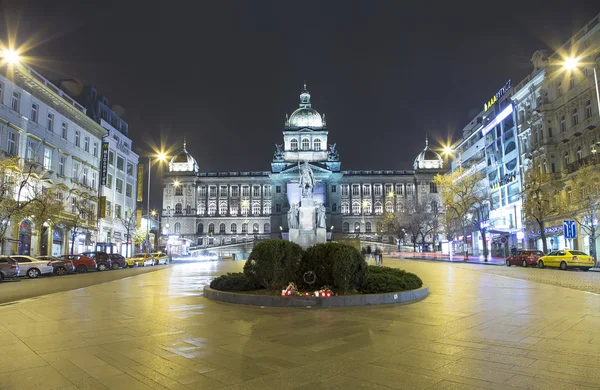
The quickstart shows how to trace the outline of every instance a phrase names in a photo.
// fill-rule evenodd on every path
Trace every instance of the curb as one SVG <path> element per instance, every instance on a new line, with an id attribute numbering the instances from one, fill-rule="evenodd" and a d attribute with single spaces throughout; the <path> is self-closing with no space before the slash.
<path id="1" fill-rule="evenodd" d="M 428 286 L 415 290 L 377 294 L 371 294 L 336 296 L 325 298 L 310 296 L 296 296 L 288 297 L 264 295 L 255 295 L 236 292 L 228 292 L 215 290 L 206 285 L 204 288 L 204 296 L 211 300 L 229 303 L 258 306 L 281 307 L 314 307 L 318 308 L 333 307 L 356 306 L 364 306 L 401 303 L 413 303 L 421 300 L 425 298 L 429 295 L 429 290 Z"/>
<path id="2" fill-rule="evenodd" d="M 416 260 L 423 261 L 428 261 L 443 262 L 457 264 L 476 264 L 492 266 L 505 266 L 505 264 L 503 263 L 481 262 L 479 261 L 467 261 L 459 260 L 455 261 L 443 259 L 427 258 L 405 257 L 398 257 L 398 259 Z"/>

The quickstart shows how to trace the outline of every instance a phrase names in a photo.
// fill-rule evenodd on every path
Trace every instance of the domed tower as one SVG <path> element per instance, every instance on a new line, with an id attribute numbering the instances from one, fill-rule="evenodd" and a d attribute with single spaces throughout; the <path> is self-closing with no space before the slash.
<path id="1" fill-rule="evenodd" d="M 328 132 L 326 126 L 325 115 L 321 115 L 319 112 L 312 108 L 311 100 L 311 96 L 304 83 L 303 89 L 300 94 L 300 105 L 288 118 L 286 114 L 285 126 L 283 132 L 285 142 L 281 145 L 277 145 L 272 164 L 272 172 L 281 172 L 291 165 L 304 161 L 316 163 L 320 163 L 325 167 L 332 171 L 339 171 L 340 165 L 339 158 L 333 145 L 332 150 L 328 150 Z"/>
<path id="2" fill-rule="evenodd" d="M 184 140 L 183 148 L 181 152 L 177 155 L 172 158 L 169 164 L 169 172 L 191 172 L 198 173 L 199 169 L 198 165 L 196 161 L 187 151 L 186 147 L 186 143 Z"/>
<path id="3" fill-rule="evenodd" d="M 415 160 L 413 165 L 415 170 L 443 170 L 443 160 L 439 154 L 431 149 L 428 145 L 428 140 L 426 136 L 426 144 L 424 150 L 419 154 Z"/>

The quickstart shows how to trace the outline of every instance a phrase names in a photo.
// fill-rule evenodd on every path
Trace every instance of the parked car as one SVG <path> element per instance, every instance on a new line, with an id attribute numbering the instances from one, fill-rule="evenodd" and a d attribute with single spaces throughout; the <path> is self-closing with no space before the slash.
<path id="1" fill-rule="evenodd" d="M 64 255 L 59 258 L 64 260 L 68 260 L 72 262 L 74 266 L 76 271 L 80 273 L 84 273 L 90 270 L 97 270 L 97 265 L 96 261 L 92 258 L 86 256 L 80 255 Z"/>
<path id="2" fill-rule="evenodd" d="M 7 279 L 13 279 L 19 277 L 19 266 L 17 261 L 3 255 L 0 259 L 0 281 Z"/>
<path id="3" fill-rule="evenodd" d="M 154 265 L 154 257 L 150 254 L 142 253 L 140 253 L 126 259 L 127 264 L 131 267 L 136 266 L 134 265 L 141 266 Z"/>
<path id="4" fill-rule="evenodd" d="M 563 270 L 571 268 L 578 268 L 584 271 L 587 271 L 594 266 L 594 259 L 589 255 L 583 252 L 576 250 L 564 249 L 551 252 L 547 255 L 540 257 L 538 261 L 538 265 L 540 268 L 549 267 L 557 267 Z"/>
<path id="5" fill-rule="evenodd" d="M 53 269 L 53 273 L 57 275 L 66 275 L 67 273 L 71 273 L 75 272 L 75 267 L 72 261 L 59 258 L 52 256 L 37 256 L 38 259 L 51 262 Z"/>
<path id="6" fill-rule="evenodd" d="M 86 256 L 92 258 L 96 261 L 97 265 L 97 270 L 102 271 L 109 270 L 112 266 L 112 262 L 109 256 L 106 252 L 85 252 L 81 255 Z"/>
<path id="7" fill-rule="evenodd" d="M 121 255 L 116 253 L 112 253 L 108 255 L 111 260 L 112 264 L 112 269 L 118 269 L 119 267 L 123 268 L 127 268 L 127 263 L 124 256 Z"/>
<path id="8" fill-rule="evenodd" d="M 506 259 L 506 266 L 516 265 L 520 265 L 524 267 L 533 266 L 538 264 L 538 259 L 544 255 L 542 251 L 538 250 L 519 250 L 516 254 L 511 256 Z"/>
<path id="9" fill-rule="evenodd" d="M 54 270 L 50 261 L 42 260 L 37 259 L 33 257 L 24 255 L 13 255 L 9 257 L 15 260 L 19 263 L 19 276 L 25 276 L 25 275 L 29 278 L 36 278 L 44 274 L 52 274 Z"/>
<path id="10" fill-rule="evenodd" d="M 155 258 L 155 260 L 154 264 L 156 265 L 163 264 L 168 264 L 168 262 L 169 260 L 167 255 L 163 252 L 155 252 L 150 254 Z"/>

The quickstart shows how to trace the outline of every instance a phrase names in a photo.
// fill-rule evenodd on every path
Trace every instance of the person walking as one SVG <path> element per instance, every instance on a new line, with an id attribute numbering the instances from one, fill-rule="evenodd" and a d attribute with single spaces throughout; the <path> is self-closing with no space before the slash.
<path id="1" fill-rule="evenodd" d="M 368 245 L 366 249 L 366 252 L 369 259 L 371 256 L 372 251 L 370 245 Z"/>

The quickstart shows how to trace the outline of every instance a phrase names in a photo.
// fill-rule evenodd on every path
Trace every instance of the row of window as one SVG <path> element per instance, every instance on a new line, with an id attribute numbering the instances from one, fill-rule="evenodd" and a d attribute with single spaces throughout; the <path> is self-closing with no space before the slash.
<path id="1" fill-rule="evenodd" d="M 311 150 L 311 144 L 309 138 L 302 138 L 300 145 L 300 150 L 307 151 Z M 293 137 L 290 141 L 290 151 L 299 151 L 299 140 Z M 312 150 L 315 151 L 322 151 L 322 141 L 318 138 L 313 141 Z"/>
<path id="2" fill-rule="evenodd" d="M 219 226 L 218 234 L 238 234 L 238 227 L 236 223 L 230 223 L 228 231 L 225 223 L 221 223 Z M 252 224 L 252 233 L 265 233 L 270 233 L 270 224 L 266 222 L 263 226 L 263 231 L 261 232 L 259 228 L 261 226 L 257 223 Z M 215 224 L 211 223 L 208 226 L 208 234 L 215 234 Z M 244 222 L 241 226 L 241 233 L 243 234 L 248 233 L 248 224 Z M 204 234 L 204 224 L 200 223 L 197 227 L 197 234 Z"/>
<path id="3" fill-rule="evenodd" d="M 414 193 L 414 184 L 408 183 L 406 184 L 385 184 L 385 186 L 378 184 L 370 185 L 372 184 L 354 184 L 350 185 L 344 184 L 340 185 L 341 189 L 341 196 L 349 196 L 350 188 L 353 197 L 358 197 L 362 196 L 366 197 L 375 196 L 383 196 L 385 188 L 385 196 L 390 197 L 397 195 L 404 196 L 405 194 L 411 197 Z M 432 182 L 429 185 L 429 193 L 438 193 L 437 185 Z M 336 192 L 337 190 L 336 186 L 332 184 L 331 192 Z M 422 187 L 423 192 L 426 192 L 426 187 Z"/>
<path id="4" fill-rule="evenodd" d="M 123 192 L 123 185 L 124 183 L 122 179 L 116 178 L 115 184 L 115 188 L 117 193 L 122 194 Z M 127 197 L 131 198 L 133 193 L 133 188 L 132 184 L 128 183 L 125 183 L 125 193 Z M 111 174 L 107 174 L 107 178 L 106 185 L 107 188 L 112 189 L 113 187 L 113 175 Z"/>
<path id="5" fill-rule="evenodd" d="M 234 185 L 230 186 L 219 186 L 219 196 L 222 197 L 240 197 L 240 186 Z M 257 185 L 258 186 L 252 186 L 252 197 L 261 197 L 261 186 Z M 271 197 L 271 185 L 263 185 L 262 195 L 265 197 Z M 241 186 L 241 197 L 249 197 L 251 187 L 249 186 Z M 217 186 L 209 186 L 208 191 L 209 197 L 217 197 Z M 200 189 L 200 195 L 203 199 L 206 197 L 207 189 L 204 185 Z M 183 189 L 179 185 L 175 190 L 175 195 L 179 196 L 183 195 Z M 276 186 L 276 192 L 281 194 L 281 186 Z"/>
<path id="6" fill-rule="evenodd" d="M 127 209 L 123 215 L 122 211 L 123 209 L 121 204 L 115 204 L 114 207 L 114 216 L 113 213 L 113 206 L 112 202 L 107 200 L 106 203 L 106 217 L 113 217 L 119 219 L 129 219 L 131 216 L 132 211 L 128 209 L 128 211 Z"/>
<path id="7" fill-rule="evenodd" d="M 350 233 L 350 223 L 345 221 L 342 225 L 342 232 L 345 233 Z M 357 233 L 361 232 L 361 222 L 354 222 L 353 227 L 353 233 Z M 372 223 L 370 222 L 365 222 L 364 225 L 364 232 L 369 233 L 373 232 L 372 231 Z M 382 223 L 377 221 L 376 226 L 376 232 L 381 232 L 382 230 Z"/>

